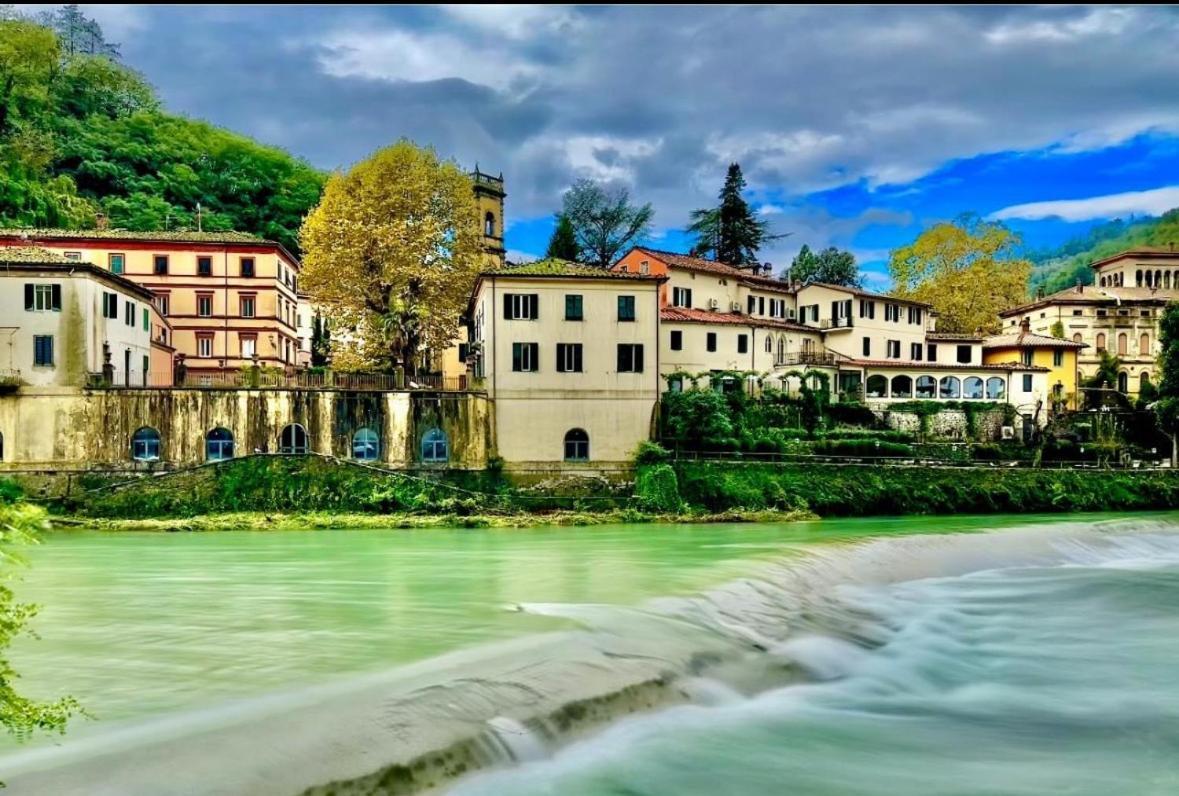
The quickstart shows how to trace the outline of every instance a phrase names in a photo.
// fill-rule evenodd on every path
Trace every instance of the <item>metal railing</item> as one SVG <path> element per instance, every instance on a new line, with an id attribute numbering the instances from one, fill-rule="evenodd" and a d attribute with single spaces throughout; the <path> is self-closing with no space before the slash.
<path id="1" fill-rule="evenodd" d="M 837 354 L 824 350 L 815 350 L 786 353 L 775 358 L 775 366 L 780 367 L 798 365 L 833 366 L 837 360 Z"/>
<path id="2" fill-rule="evenodd" d="M 671 451 L 672 459 L 692 461 L 721 461 L 733 463 L 822 464 L 833 465 L 911 467 L 918 468 L 1035 469 L 1170 470 L 1167 459 L 1135 459 L 1124 461 L 1113 459 L 1106 461 L 1084 460 L 1042 460 L 1038 465 L 1030 460 L 957 460 L 936 456 L 920 450 L 918 445 L 913 446 L 918 449 L 908 456 L 884 456 L 841 454 L 799 454 L 772 452 L 732 451 Z"/>

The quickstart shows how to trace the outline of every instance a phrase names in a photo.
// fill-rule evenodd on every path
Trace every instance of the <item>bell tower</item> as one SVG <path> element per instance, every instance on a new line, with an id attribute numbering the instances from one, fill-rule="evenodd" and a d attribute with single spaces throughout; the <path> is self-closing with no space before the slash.
<path id="1" fill-rule="evenodd" d="M 481 172 L 478 165 L 471 175 L 480 222 L 485 256 L 489 267 L 496 268 L 504 266 L 506 250 L 504 244 L 504 200 L 506 196 L 502 171 L 498 177 Z"/>

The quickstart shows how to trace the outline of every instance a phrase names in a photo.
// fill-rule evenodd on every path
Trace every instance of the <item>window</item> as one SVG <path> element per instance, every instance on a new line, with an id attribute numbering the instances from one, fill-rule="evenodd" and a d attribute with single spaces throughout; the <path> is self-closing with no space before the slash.
<path id="1" fill-rule="evenodd" d="M 170 304 L 170 298 L 169 294 L 158 294 L 156 297 L 156 302 L 157 308 L 160 314 L 165 317 L 169 314 Z"/>
<path id="2" fill-rule="evenodd" d="M 1075 309 L 1071 312 L 1074 317 L 1083 315 L 1083 311 Z"/>
<path id="3" fill-rule="evenodd" d="M 117 319 L 118 315 L 118 295 L 114 293 L 104 291 L 102 295 L 103 302 L 102 313 L 103 317 L 109 319 Z"/>
<path id="4" fill-rule="evenodd" d="M 564 461 L 589 461 L 589 435 L 582 429 L 576 428 L 568 431 L 564 437 Z"/>
<path id="5" fill-rule="evenodd" d="M 240 345 L 241 357 L 245 359 L 251 359 L 255 357 L 256 353 L 256 335 L 239 335 Z"/>
<path id="6" fill-rule="evenodd" d="M 927 353 L 926 360 L 932 362 L 937 362 L 937 344 L 928 344 L 926 353 Z"/>
<path id="7" fill-rule="evenodd" d="M 537 294 L 504 294 L 504 319 L 509 320 L 538 320 L 539 298 Z"/>
<path id="8" fill-rule="evenodd" d="M 1139 356 L 1148 356 L 1150 351 L 1149 334 L 1144 333 L 1140 336 L 1139 345 Z"/>
<path id="9" fill-rule="evenodd" d="M 355 432 L 352 439 L 352 457 L 357 460 L 366 461 L 373 461 L 379 459 L 379 437 L 376 431 L 370 428 L 364 427 Z"/>
<path id="10" fill-rule="evenodd" d="M 968 345 L 958 345 L 956 348 L 956 362 L 965 364 L 972 362 L 972 346 Z"/>
<path id="11" fill-rule="evenodd" d="M 24 287 L 24 302 L 26 311 L 61 311 L 61 285 L 51 284 L 36 284 L 26 283 Z"/>
<path id="12" fill-rule="evenodd" d="M 490 211 L 485 214 L 484 225 L 484 235 L 488 237 L 495 237 L 495 215 Z"/>
<path id="13" fill-rule="evenodd" d="M 867 336 L 862 338 L 862 355 L 866 357 L 871 356 L 871 338 Z"/>
<path id="14" fill-rule="evenodd" d="M 676 351 L 682 350 L 682 331 L 676 330 L 670 331 L 670 346 L 671 350 Z M 768 337 L 767 339 L 767 346 L 768 344 Z"/>
<path id="15" fill-rule="evenodd" d="M 756 298 L 751 295 L 747 297 L 747 314 L 752 315 L 755 313 L 756 307 Z"/>
<path id="16" fill-rule="evenodd" d="M 211 294 L 198 294 L 197 299 L 197 314 L 201 317 L 212 317 L 213 298 Z"/>
<path id="17" fill-rule="evenodd" d="M 584 319 L 583 308 L 583 296 L 579 294 L 567 294 L 565 297 L 565 321 L 581 321 Z"/>
<path id="18" fill-rule="evenodd" d="M 898 340 L 886 340 L 886 354 L 887 358 L 898 359 L 901 357 L 901 342 Z"/>
<path id="19" fill-rule="evenodd" d="M 921 308 L 917 307 L 908 307 L 908 319 L 910 324 L 921 325 L 923 318 L 923 313 Z"/>
<path id="20" fill-rule="evenodd" d="M 150 313 L 148 308 L 146 305 L 141 308 L 142 327 L 143 331 L 150 331 Z"/>
<path id="21" fill-rule="evenodd" d="M 134 461 L 157 461 L 160 457 L 160 434 L 156 429 L 149 427 L 142 427 L 133 434 L 131 442 L 131 453 Z"/>
<path id="22" fill-rule="evenodd" d="M 885 304 L 885 321 L 899 322 L 900 318 L 900 306 L 895 304 Z"/>
<path id="23" fill-rule="evenodd" d="M 861 318 L 874 319 L 875 302 L 862 299 L 859 302 L 859 315 Z"/>
<path id="24" fill-rule="evenodd" d="M 619 344 L 617 348 L 617 371 L 620 373 L 639 373 L 643 372 L 643 344 Z"/>
<path id="25" fill-rule="evenodd" d="M 675 393 L 683 392 L 683 378 L 678 376 L 676 377 L 672 377 L 668 379 L 668 391 Z"/>
<path id="26" fill-rule="evenodd" d="M 111 273 L 118 274 L 123 274 L 125 267 L 125 255 L 121 253 L 112 253 L 108 255 L 108 266 Z"/>
<path id="27" fill-rule="evenodd" d="M 673 306 L 688 308 L 692 308 L 692 290 L 688 288 L 681 288 L 677 287 L 673 289 Z"/>
<path id="28" fill-rule="evenodd" d="M 748 352 L 748 334 L 739 334 L 737 340 L 737 351 L 740 355 Z"/>
<path id="29" fill-rule="evenodd" d="M 512 348 L 512 370 L 515 372 L 534 372 L 538 371 L 538 343 L 513 343 Z"/>
<path id="30" fill-rule="evenodd" d="M 990 377 L 986 383 L 986 397 L 990 400 L 998 400 L 1005 398 L 1005 381 L 999 377 Z"/>
<path id="31" fill-rule="evenodd" d="M 1128 337 L 1124 332 L 1118 335 L 1117 346 L 1117 352 L 1119 356 L 1125 356 L 1128 352 Z"/>
<path id="32" fill-rule="evenodd" d="M 219 461 L 231 459 L 234 455 L 234 439 L 232 434 L 229 430 L 222 427 L 211 429 L 206 435 L 206 461 Z"/>
<path id="33" fill-rule="evenodd" d="M 709 352 L 715 352 L 717 349 L 717 334 L 714 332 L 708 332 L 706 336 L 706 350 Z"/>
<path id="34" fill-rule="evenodd" d="M 197 258 L 197 272 L 199 276 L 212 276 L 212 257 L 202 256 Z"/>
<path id="35" fill-rule="evenodd" d="M 984 386 L 982 378 L 972 376 L 964 379 L 963 384 L 963 399 L 982 399 Z"/>
<path id="36" fill-rule="evenodd" d="M 1095 341 L 1095 347 L 1098 352 L 1104 351 L 1106 348 L 1106 337 L 1104 333 L 1097 333 Z"/>
<path id="37" fill-rule="evenodd" d="M 772 337 L 768 334 L 766 335 L 764 349 L 765 347 L 765 353 L 769 354 L 772 353 Z"/>
<path id="38" fill-rule="evenodd" d="M 1021 361 L 1023 365 L 1027 366 L 1031 366 L 1033 363 L 1033 358 L 1034 352 L 1030 349 L 1025 349 L 1021 351 Z"/>
<path id="39" fill-rule="evenodd" d="M 1033 386 L 1033 378 L 1031 374 L 1023 374 L 1022 379 L 1023 391 L 1026 393 L 1031 393 Z"/>
<path id="40" fill-rule="evenodd" d="M 54 367 L 53 335 L 36 335 L 33 337 L 34 345 L 34 366 L 45 367 Z"/>
<path id="41" fill-rule="evenodd" d="M 582 344 L 575 344 L 557 343 L 557 372 L 582 372 L 582 363 L 583 348 Z"/>
<path id="42" fill-rule="evenodd" d="M 929 375 L 917 377 L 915 384 L 916 393 L 915 397 L 921 399 L 931 399 L 936 397 L 936 388 L 937 386 L 935 378 Z"/>
<path id="43" fill-rule="evenodd" d="M 939 394 L 942 399 L 956 399 L 960 397 L 961 382 L 957 376 L 946 376 L 941 379 L 939 385 Z"/>
<path id="44" fill-rule="evenodd" d="M 197 344 L 197 356 L 203 358 L 211 358 L 213 355 L 213 336 L 210 334 L 198 334 L 196 338 Z"/>
<path id="45" fill-rule="evenodd" d="M 627 296 L 618 296 L 617 302 L 618 312 L 618 321 L 635 321 L 635 296 L 625 295 Z"/>
<path id="46" fill-rule="evenodd" d="M 912 380 L 909 376 L 903 375 L 897 375 L 892 378 L 891 383 L 891 397 L 896 398 L 911 398 L 912 394 Z"/>
<path id="47" fill-rule="evenodd" d="M 164 275 L 168 274 L 169 259 L 167 255 L 155 255 L 153 259 L 154 273 L 157 275 Z"/>
<path id="48" fill-rule="evenodd" d="M 240 297 L 240 315 L 244 318 L 251 318 L 255 317 L 255 304 L 256 300 L 254 295 L 246 296 L 244 295 Z"/>
<path id="49" fill-rule="evenodd" d="M 915 361 L 921 361 L 924 347 L 923 344 L 918 342 L 919 343 L 911 343 L 910 358 Z"/>
<path id="50" fill-rule="evenodd" d="M 876 373 L 875 375 L 869 376 L 866 382 L 866 393 L 869 398 L 883 398 L 887 397 L 888 391 L 888 381 L 886 377 Z"/>
<path id="51" fill-rule="evenodd" d="M 307 431 L 301 424 L 289 424 L 282 429 L 279 439 L 279 452 L 286 454 L 306 454 L 309 449 Z"/>
<path id="52" fill-rule="evenodd" d="M 239 268 L 240 276 L 244 278 L 251 278 L 255 277 L 255 259 L 252 257 L 242 257 L 239 261 Z"/>
<path id="53" fill-rule="evenodd" d="M 444 432 L 438 428 L 432 428 L 423 435 L 421 446 L 421 457 L 423 462 L 434 463 L 447 462 L 449 457 L 448 448 L 448 441 Z"/>
<path id="54" fill-rule="evenodd" d="M 765 314 L 765 297 L 758 297 L 758 314 L 763 315 Z M 726 281 L 722 280 L 722 285 Z"/>
<path id="55" fill-rule="evenodd" d="M 136 311 L 135 313 L 136 306 L 134 302 L 126 301 L 125 304 L 124 321 L 126 326 L 134 326 L 136 318 Z"/>
<path id="56" fill-rule="evenodd" d="M 1057 349 L 1053 351 L 1053 367 L 1062 367 L 1064 360 L 1064 353 L 1062 349 Z"/>
<path id="57" fill-rule="evenodd" d="M 72 261 L 81 261 L 82 257 L 82 253 L 78 251 L 66 251 L 63 255 L 65 259 Z"/>
<path id="58" fill-rule="evenodd" d="M 1076 343 L 1082 343 L 1082 336 L 1079 332 L 1074 334 L 1072 340 Z"/>

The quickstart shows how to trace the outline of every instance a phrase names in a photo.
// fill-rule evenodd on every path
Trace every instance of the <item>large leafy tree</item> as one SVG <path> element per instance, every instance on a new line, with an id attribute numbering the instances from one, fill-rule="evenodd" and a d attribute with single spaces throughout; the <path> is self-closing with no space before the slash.
<path id="1" fill-rule="evenodd" d="M 1003 224 L 980 221 L 976 216 L 966 215 L 953 222 L 939 223 L 926 230 L 911 244 L 893 251 L 888 266 L 897 297 L 930 303 L 940 315 L 938 323 L 940 331 L 965 333 L 996 332 L 1000 330 L 998 312 L 1026 300 L 1031 262 L 1018 254 L 1020 238 Z"/>
<path id="2" fill-rule="evenodd" d="M 785 234 L 771 234 L 767 220 L 756 215 L 742 196 L 746 185 L 739 163 L 731 163 L 728 169 L 724 184 L 719 194 L 718 207 L 696 210 L 691 215 L 692 222 L 686 230 L 697 237 L 691 251 L 694 256 L 711 258 L 722 262 L 737 265 L 758 263 L 758 251 L 768 242 L 785 237 Z"/>
<path id="3" fill-rule="evenodd" d="M 545 257 L 549 259 L 557 259 L 569 261 L 579 261 L 581 252 L 578 244 L 576 232 L 569 218 L 562 213 L 557 215 L 557 222 L 549 242 Z"/>
<path id="4" fill-rule="evenodd" d="M 446 348 L 457 334 L 459 317 L 484 258 L 478 216 L 470 178 L 456 164 L 441 161 L 433 151 L 402 140 L 329 180 L 320 203 L 307 218 L 300 233 L 304 251 L 302 284 L 314 303 L 323 307 L 337 329 L 356 327 L 358 334 L 348 343 L 337 337 L 334 364 L 416 372 L 425 350 Z"/>
<path id="5" fill-rule="evenodd" d="M 790 269 L 790 279 L 802 282 L 820 282 L 851 287 L 861 287 L 860 274 L 853 254 L 831 246 L 818 252 L 812 251 L 804 244 L 793 260 Z"/>
<path id="6" fill-rule="evenodd" d="M 1179 467 L 1179 303 L 1169 303 L 1164 310 L 1159 322 L 1159 334 L 1161 351 L 1157 361 L 1161 377 L 1157 390 L 1157 399 L 1153 405 L 1160 428 L 1172 440 L 1172 467 Z"/>
<path id="7" fill-rule="evenodd" d="M 607 188 L 591 180 L 580 179 L 564 194 L 562 215 L 572 226 L 581 258 L 587 263 L 604 268 L 610 267 L 625 249 L 650 233 L 654 211 L 649 203 L 639 206 L 631 204 L 628 191 L 621 187 Z"/>

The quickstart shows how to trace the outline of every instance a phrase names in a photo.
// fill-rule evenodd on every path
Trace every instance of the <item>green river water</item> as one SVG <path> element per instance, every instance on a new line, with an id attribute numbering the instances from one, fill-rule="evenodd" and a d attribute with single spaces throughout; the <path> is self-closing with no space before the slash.
<path id="1" fill-rule="evenodd" d="M 983 517 L 872 519 L 774 525 L 620 526 L 515 530 L 409 530 L 270 533 L 144 534 L 53 533 L 31 551 L 16 594 L 43 607 L 34 624 L 39 637 L 19 640 L 10 654 L 24 691 L 39 698 L 70 693 L 94 716 L 73 724 L 64 747 L 121 728 L 420 664 L 444 655 L 539 634 L 589 631 L 613 638 L 652 636 L 626 613 L 637 606 L 664 617 L 655 633 L 726 635 L 730 643 L 790 659 L 813 682 L 760 693 L 717 682 L 697 704 L 632 718 L 571 746 L 540 737 L 510 746 L 503 770 L 458 781 L 459 792 L 565 794 L 760 793 L 1179 793 L 1179 678 L 1172 676 L 1179 651 L 1179 521 L 1172 515 L 1149 515 L 1114 524 L 1119 547 L 1088 535 L 1110 517 Z M 0 777 L 20 789 L 21 755 L 52 754 L 55 740 L 39 739 L 21 749 L 7 741 L 0 755 Z M 201 792 L 160 782 L 157 788 L 111 783 L 108 790 L 79 787 L 76 792 Z M 816 553 L 855 551 L 837 564 L 797 567 Z M 800 619 L 797 604 L 830 591 Z M 1112 756 L 1094 751 L 1099 737 L 1111 739 Z M 1119 644 L 1116 655 L 1096 642 L 1107 636 Z M 944 767 L 925 783 L 921 766 Z M 1018 757 L 1020 767 L 1002 766 L 1003 755 Z M 1075 779 L 1064 772 L 1069 766 L 1090 772 Z M 134 767 L 135 749 L 119 752 Z"/>

